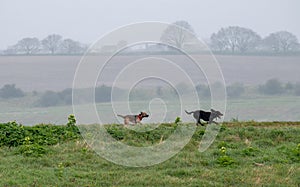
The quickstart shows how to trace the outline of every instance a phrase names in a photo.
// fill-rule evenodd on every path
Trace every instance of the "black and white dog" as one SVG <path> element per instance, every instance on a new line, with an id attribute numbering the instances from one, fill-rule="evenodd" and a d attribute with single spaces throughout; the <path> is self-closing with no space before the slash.
<path id="1" fill-rule="evenodd" d="M 218 124 L 218 123 L 212 120 L 219 118 L 222 118 L 220 117 L 224 115 L 219 111 L 216 111 L 212 109 L 211 108 L 211 112 L 203 111 L 204 110 L 199 110 L 188 112 L 185 110 L 186 113 L 190 115 L 191 114 L 193 114 L 193 116 L 197 121 L 196 125 L 201 124 L 202 126 L 205 125 L 201 123 L 201 119 L 205 121 L 209 124 L 213 122 L 213 123 Z"/>

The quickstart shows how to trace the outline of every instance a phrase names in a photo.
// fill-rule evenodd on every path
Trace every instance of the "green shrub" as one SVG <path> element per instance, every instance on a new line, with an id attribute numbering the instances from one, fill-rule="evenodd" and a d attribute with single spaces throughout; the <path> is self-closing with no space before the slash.
<path id="1" fill-rule="evenodd" d="M 22 144 L 25 137 L 25 131 L 24 126 L 21 125 L 16 123 L 14 120 L 13 122 L 9 122 L 5 124 L 0 124 L 0 146 L 3 146 L 14 147 Z"/>
<path id="2" fill-rule="evenodd" d="M 272 140 L 273 138 L 273 140 L 278 138 L 279 137 L 284 137 L 285 135 L 285 133 L 281 130 L 274 129 L 270 132 L 269 136 Z"/>
<path id="3" fill-rule="evenodd" d="M 292 154 L 295 158 L 295 161 L 296 159 L 299 163 L 300 159 L 300 142 L 295 149 L 294 147 L 293 151 L 292 149 Z"/>
<path id="4" fill-rule="evenodd" d="M 177 126 L 179 122 L 180 124 L 182 122 L 180 117 L 176 117 L 175 122 L 174 122 Z"/>
<path id="5" fill-rule="evenodd" d="M 224 156 L 220 156 L 217 160 L 217 163 L 222 166 L 227 167 L 225 166 L 229 166 L 235 163 L 235 161 L 230 157 L 226 155 L 222 155 Z"/>
<path id="6" fill-rule="evenodd" d="M 275 142 L 269 139 L 260 139 L 262 140 L 258 140 L 254 142 L 257 146 L 263 148 L 267 148 L 275 145 Z"/>
<path id="7" fill-rule="evenodd" d="M 254 148 L 250 146 L 251 147 L 248 147 L 242 150 L 242 154 L 246 156 L 256 156 L 257 154 L 258 152 L 259 154 L 259 149 Z"/>
<path id="8" fill-rule="evenodd" d="M 47 149 L 44 147 L 36 143 L 34 145 L 31 141 L 30 137 L 25 137 L 23 144 L 19 147 L 17 152 L 25 156 L 30 156 L 39 157 L 47 153 Z"/>
<path id="9" fill-rule="evenodd" d="M 15 122 L 9 122 L 4 124 L 0 124 L 0 146 L 4 146 L 13 147 L 22 146 L 21 151 L 29 151 L 34 149 L 38 149 L 42 152 L 42 148 L 38 146 L 50 145 L 54 145 L 60 142 L 69 140 L 78 139 L 80 135 L 79 129 L 75 125 L 76 121 L 74 116 L 70 115 L 68 125 L 64 126 L 54 125 L 50 125 L 42 124 L 30 127 L 31 126 L 24 126 Z M 25 137 L 29 137 L 29 140 L 24 145 Z"/>
<path id="10" fill-rule="evenodd" d="M 120 126 L 119 126 L 114 125 L 110 126 L 106 129 L 107 131 L 114 139 L 119 140 L 123 140 L 125 136 L 125 132 L 124 128 L 123 128 Z"/>
<path id="11" fill-rule="evenodd" d="M 70 114 L 68 117 L 68 121 L 67 126 L 69 127 L 77 125 L 76 124 L 76 120 L 74 114 Z"/>
<path id="12" fill-rule="evenodd" d="M 222 166 L 227 167 L 225 166 L 229 166 L 235 163 L 234 159 L 227 155 L 227 151 L 226 147 L 221 147 L 219 150 L 219 154 L 222 155 L 217 158 L 217 163 Z"/>
<path id="13" fill-rule="evenodd" d="M 228 146 L 228 143 L 227 143 L 223 141 L 219 142 L 219 143 L 217 147 L 220 149 L 223 147 L 225 147 L 223 149 Z"/>

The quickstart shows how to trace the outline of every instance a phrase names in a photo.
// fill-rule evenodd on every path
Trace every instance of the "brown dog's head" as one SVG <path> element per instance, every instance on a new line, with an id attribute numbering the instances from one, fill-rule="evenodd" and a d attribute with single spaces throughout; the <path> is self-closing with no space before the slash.
<path id="1" fill-rule="evenodd" d="M 222 118 L 220 117 L 224 115 L 219 111 L 218 111 L 211 109 L 211 115 L 212 119 L 216 118 L 220 118 L 218 119 Z"/>
<path id="2" fill-rule="evenodd" d="M 150 116 L 145 112 L 141 112 L 139 115 L 141 118 L 148 117 Z"/>

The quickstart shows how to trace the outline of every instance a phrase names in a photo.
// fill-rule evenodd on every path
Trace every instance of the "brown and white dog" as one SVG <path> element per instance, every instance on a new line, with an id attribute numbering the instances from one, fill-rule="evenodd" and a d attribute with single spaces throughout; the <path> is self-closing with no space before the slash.
<path id="1" fill-rule="evenodd" d="M 134 124 L 141 123 L 142 119 L 146 117 L 150 117 L 149 116 L 147 113 L 143 112 L 139 113 L 141 114 L 135 115 L 124 115 L 126 116 L 120 115 L 118 113 L 118 116 L 123 118 L 124 119 L 124 123 L 125 125 L 129 124 L 129 122 L 133 123 Z"/>
<path id="2" fill-rule="evenodd" d="M 211 108 L 211 112 L 204 111 L 202 110 L 198 110 L 190 112 L 185 111 L 188 115 L 193 114 L 193 116 L 197 121 L 196 125 L 201 124 L 203 127 L 203 124 L 201 123 L 201 119 L 207 122 L 208 124 L 214 122 L 212 123 L 219 124 L 216 122 L 212 120 L 219 118 L 222 118 L 220 117 L 224 115 L 219 111 L 216 111 L 212 109 Z"/>

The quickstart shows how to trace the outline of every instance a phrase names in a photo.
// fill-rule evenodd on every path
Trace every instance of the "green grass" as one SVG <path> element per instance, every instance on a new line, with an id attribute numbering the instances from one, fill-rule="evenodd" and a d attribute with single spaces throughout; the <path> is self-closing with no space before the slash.
<path id="1" fill-rule="evenodd" d="M 198 127 L 192 139 L 181 152 L 172 158 L 160 164 L 148 167 L 138 168 L 133 168 L 116 165 L 105 160 L 92 151 L 83 140 L 72 133 L 68 135 L 67 131 L 77 132 L 66 126 L 42 126 L 26 127 L 26 131 L 32 132 L 32 141 L 44 140 L 52 135 L 45 132 L 55 129 L 65 136 L 59 136 L 57 132 L 52 134 L 58 142 L 48 145 L 43 141 L 36 144 L 46 148 L 46 152 L 39 155 L 31 154 L 23 154 L 20 149 L 26 142 L 23 136 L 20 145 L 8 146 L 4 145 L 0 146 L 0 186 L 251 186 L 255 185 L 262 186 L 300 186 L 300 122 L 244 122 L 224 123 L 215 141 L 209 149 L 201 154 L 198 150 L 198 146 L 205 129 L 204 127 Z M 163 134 L 166 139 L 176 128 L 176 124 L 161 124 L 158 128 L 150 132 L 137 133 L 126 129 L 120 125 L 107 125 L 106 127 L 111 135 L 122 142 L 139 146 L 157 144 Z M 36 131 L 43 132 L 38 137 Z"/>

